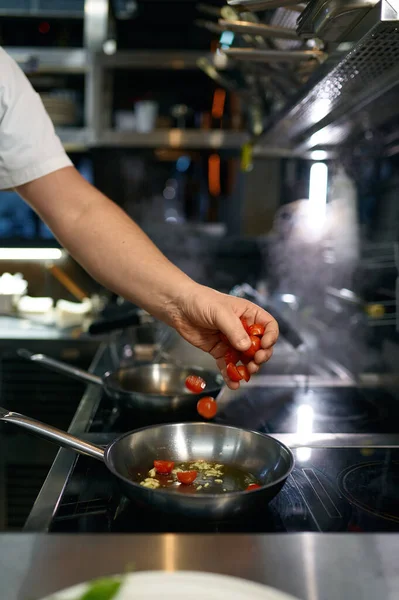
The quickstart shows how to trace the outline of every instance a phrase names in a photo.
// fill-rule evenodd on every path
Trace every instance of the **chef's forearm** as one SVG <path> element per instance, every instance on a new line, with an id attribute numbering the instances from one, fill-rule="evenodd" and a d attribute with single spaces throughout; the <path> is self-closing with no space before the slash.
<path id="1" fill-rule="evenodd" d="M 171 323 L 180 298 L 194 285 L 193 281 L 168 261 L 143 232 L 122 210 L 97 190 L 90 185 L 73 169 L 63 169 L 52 174 L 20 187 L 18 191 L 31 205 L 49 226 L 59 241 L 84 268 L 98 281 L 106 287 L 139 305 L 155 316 Z"/>

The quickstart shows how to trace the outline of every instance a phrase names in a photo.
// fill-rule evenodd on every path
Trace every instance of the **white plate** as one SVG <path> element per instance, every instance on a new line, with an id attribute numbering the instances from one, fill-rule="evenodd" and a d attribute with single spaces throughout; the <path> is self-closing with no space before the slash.
<path id="1" fill-rule="evenodd" d="M 237 578 L 206 573 L 185 571 L 177 572 L 169 572 L 154 571 L 150 572 L 141 572 L 125 575 L 123 583 L 117 595 L 113 600 L 167 600 L 221 600 L 224 596 L 230 600 L 299 600 L 292 596 L 270 587 Z M 57 593 L 43 600 L 79 600 L 80 596 L 88 589 L 90 583 L 84 583 Z"/>

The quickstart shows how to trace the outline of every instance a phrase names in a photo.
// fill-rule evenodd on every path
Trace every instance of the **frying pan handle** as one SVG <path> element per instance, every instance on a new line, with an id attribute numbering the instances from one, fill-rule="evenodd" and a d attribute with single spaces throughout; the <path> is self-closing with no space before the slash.
<path id="1" fill-rule="evenodd" d="M 139 316 L 136 311 L 131 311 L 131 312 L 123 316 L 95 321 L 89 326 L 88 331 L 90 335 L 97 335 L 110 332 L 128 327 L 135 326 L 140 324 L 140 320 Z"/>
<path id="2" fill-rule="evenodd" d="M 53 371 L 58 372 L 87 383 L 102 385 L 102 379 L 99 377 L 78 368 L 46 356 L 42 354 L 35 354 L 25 349 L 19 349 L 17 352 L 18 356 L 25 359 L 39 364 Z"/>
<path id="3" fill-rule="evenodd" d="M 0 407 L 0 420 L 10 423 L 13 423 L 31 432 L 57 444 L 62 447 L 74 450 L 81 454 L 85 454 L 102 461 L 104 460 L 104 450 L 97 446 L 73 436 L 63 431 L 21 414 L 12 412 L 4 408 Z"/>

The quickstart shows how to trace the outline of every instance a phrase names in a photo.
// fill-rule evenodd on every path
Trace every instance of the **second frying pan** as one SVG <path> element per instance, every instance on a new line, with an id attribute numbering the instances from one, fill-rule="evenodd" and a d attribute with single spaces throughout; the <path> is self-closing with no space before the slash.
<path id="1" fill-rule="evenodd" d="M 49 369 L 69 376 L 87 383 L 102 386 L 106 394 L 114 400 L 122 408 L 134 409 L 145 412 L 166 413 L 178 413 L 182 410 L 195 408 L 199 398 L 206 396 L 217 397 L 224 382 L 221 374 L 197 367 L 187 367 L 164 363 L 156 363 L 125 367 L 106 373 L 102 378 L 70 365 L 41 354 L 34 354 L 27 350 L 21 348 L 17 354 L 22 358 L 32 361 Z M 185 386 L 185 380 L 190 375 L 197 375 L 203 378 L 206 383 L 205 391 L 200 394 L 191 394 Z"/>

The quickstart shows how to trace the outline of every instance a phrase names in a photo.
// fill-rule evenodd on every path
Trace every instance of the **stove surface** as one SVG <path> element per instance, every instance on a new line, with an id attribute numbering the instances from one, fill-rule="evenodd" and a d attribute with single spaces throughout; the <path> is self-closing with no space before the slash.
<path id="1" fill-rule="evenodd" d="M 129 501 L 119 493 L 117 482 L 103 464 L 86 457 L 81 456 L 77 459 L 51 527 L 51 532 L 85 532 L 168 533 L 223 532 L 227 533 L 320 532 L 380 532 L 399 531 L 399 505 L 397 501 L 397 492 L 399 488 L 399 449 L 391 450 L 367 448 L 361 449 L 315 449 L 301 448 L 296 451 L 296 467 L 278 496 L 258 514 L 254 514 L 223 522 L 207 522 L 172 516 L 155 512 L 149 508 Z"/>
<path id="2" fill-rule="evenodd" d="M 117 482 L 103 464 L 83 456 L 77 457 L 50 528 L 54 532 L 135 532 L 140 533 L 239 532 L 256 533 L 289 532 L 378 532 L 399 531 L 399 448 L 299 448 L 294 451 L 297 465 L 280 493 L 262 512 L 226 522 L 208 522 L 177 518 L 153 512 L 150 508 L 128 501 L 119 491 Z M 396 433 L 399 414 L 399 403 L 392 394 L 379 389 L 348 387 L 258 387 L 253 385 L 244 387 L 237 393 L 224 390 L 219 400 L 219 411 L 215 421 L 267 433 Z M 105 444 L 119 434 L 155 423 L 151 415 L 133 415 L 125 411 L 116 410 L 110 399 L 103 395 L 89 432 L 92 442 Z M 198 419 L 198 415 L 187 415 L 182 420 Z M 177 421 L 173 415 L 169 421 Z"/>
<path id="3" fill-rule="evenodd" d="M 399 399 L 382 389 L 347 387 L 316 387 L 307 389 L 303 387 L 265 387 L 249 386 L 233 392 L 225 388 L 218 400 L 219 407 L 215 422 L 232 425 L 265 433 L 296 433 L 305 418 L 308 432 L 319 433 L 396 433 L 398 429 L 399 415 Z M 98 411 L 90 427 L 89 432 L 96 433 L 110 432 L 118 434 L 156 423 L 195 420 L 200 418 L 195 410 L 184 415 L 173 414 L 155 419 L 153 415 L 137 414 L 127 411 L 117 411 L 111 400 L 103 394 Z"/>

